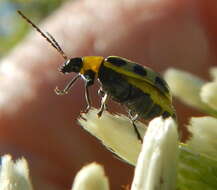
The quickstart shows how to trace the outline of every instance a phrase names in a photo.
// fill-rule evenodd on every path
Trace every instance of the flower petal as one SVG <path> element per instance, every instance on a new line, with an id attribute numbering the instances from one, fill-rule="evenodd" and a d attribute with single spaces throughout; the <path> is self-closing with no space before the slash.
<path id="1" fill-rule="evenodd" d="M 32 185 L 29 178 L 29 174 L 28 165 L 25 159 L 23 158 L 19 160 L 18 160 L 14 163 L 10 155 L 4 155 L 6 156 L 2 156 L 2 163 L 0 171 L 0 189 L 3 190 L 33 190 Z"/>
<path id="2" fill-rule="evenodd" d="M 168 83 L 171 89 L 172 94 L 177 97 L 182 101 L 187 104 L 203 111 L 216 117 L 217 113 L 217 112 L 211 108 L 201 100 L 200 93 L 201 87 L 206 83 L 203 80 L 187 72 L 175 69 L 168 69 L 165 74 L 165 79 Z"/>
<path id="3" fill-rule="evenodd" d="M 109 184 L 108 179 L 105 175 L 104 170 L 102 166 L 96 163 L 92 163 L 83 167 L 77 174 L 74 181 L 73 185 L 72 190 L 109 190 Z"/>
<path id="4" fill-rule="evenodd" d="M 212 117 L 206 116 L 208 117 L 204 117 L 192 118 L 188 127 L 189 131 L 193 134 L 192 135 L 191 139 L 187 142 L 188 147 L 192 150 L 197 153 L 204 154 L 208 157 L 212 157 L 213 159 L 217 159 L 217 119 Z"/>
<path id="5" fill-rule="evenodd" d="M 217 67 L 213 67 L 210 69 L 210 73 L 214 81 L 217 81 Z"/>
<path id="6" fill-rule="evenodd" d="M 193 134 L 191 138 L 186 145 L 180 145 L 180 153 L 178 173 L 178 179 L 177 188 L 180 189 L 203 190 L 206 189 L 213 190 L 217 190 L 217 152 L 217 119 L 212 117 L 204 117 L 192 118 L 188 127 L 189 131 Z"/>
<path id="7" fill-rule="evenodd" d="M 204 102 L 209 105 L 209 106 L 217 111 L 217 81 L 213 82 L 207 83 L 202 87 L 200 95 L 203 102 Z"/>
<path id="8" fill-rule="evenodd" d="M 126 116 L 122 115 L 112 115 L 105 111 L 100 118 L 98 118 L 96 109 L 92 109 L 86 114 L 82 114 L 81 118 L 79 119 L 79 123 L 89 132 L 97 138 L 101 140 L 106 147 L 128 163 L 135 165 L 141 148 L 141 142 L 138 140 L 131 122 Z M 138 129 L 140 132 L 141 136 L 144 136 L 146 126 L 138 121 L 136 124 Z"/>
<path id="9" fill-rule="evenodd" d="M 166 190 L 175 189 L 176 181 L 176 173 L 178 153 L 178 137 L 177 126 L 174 121 L 170 118 L 164 121 L 162 118 L 156 118 L 150 122 L 149 126 L 145 135 L 142 150 L 139 156 L 135 172 L 135 174 L 132 186 L 132 190 L 156 190 L 154 189 L 162 190 Z"/>

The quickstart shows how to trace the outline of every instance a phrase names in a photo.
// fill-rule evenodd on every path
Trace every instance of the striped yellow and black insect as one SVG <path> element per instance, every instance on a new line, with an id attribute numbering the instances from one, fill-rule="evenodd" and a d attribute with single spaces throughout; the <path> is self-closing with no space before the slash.
<path id="1" fill-rule="evenodd" d="M 100 117 L 107 106 L 106 107 L 107 102 L 110 98 L 124 106 L 128 109 L 129 117 L 139 140 L 142 140 L 138 130 L 135 124 L 135 120 L 142 119 L 148 120 L 161 115 L 165 118 L 171 116 L 174 118 L 176 117 L 174 109 L 172 105 L 172 99 L 168 85 L 162 77 L 156 72 L 147 67 L 145 67 L 127 59 L 117 56 L 110 56 L 105 58 L 100 56 L 89 56 L 70 58 L 67 57 L 54 38 L 49 34 L 44 33 L 33 23 L 19 11 L 17 12 L 34 27 L 63 57 L 66 61 L 60 68 L 60 72 L 67 74 L 73 72 L 77 74 L 66 86 L 63 90 L 55 89 L 56 93 L 59 95 L 67 94 L 77 79 L 83 78 L 85 83 L 85 96 L 87 104 L 86 112 L 91 108 L 91 103 L 88 88 L 93 85 L 97 78 L 101 85 L 99 92 L 102 96 L 101 105 L 98 115 Z"/>

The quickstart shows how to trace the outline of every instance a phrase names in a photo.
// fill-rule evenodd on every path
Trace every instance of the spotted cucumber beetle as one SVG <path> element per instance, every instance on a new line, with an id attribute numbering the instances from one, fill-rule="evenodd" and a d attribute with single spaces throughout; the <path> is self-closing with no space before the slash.
<path id="1" fill-rule="evenodd" d="M 63 95 L 68 93 L 70 89 L 77 80 L 82 77 L 85 83 L 85 96 L 87 104 L 86 112 L 91 108 L 91 100 L 89 94 L 89 87 L 93 85 L 97 78 L 101 86 L 99 92 L 102 96 L 100 109 L 98 113 L 99 118 L 107 107 L 107 103 L 110 98 L 124 106 L 128 109 L 129 117 L 131 121 L 138 139 L 142 141 L 140 134 L 135 124 L 135 120 L 142 119 L 148 120 L 161 115 L 165 118 L 170 116 L 176 118 L 175 110 L 172 105 L 172 97 L 168 86 L 164 79 L 156 72 L 147 67 L 143 66 L 124 58 L 117 56 L 110 56 L 105 58 L 101 56 L 87 56 L 71 58 L 68 58 L 54 38 L 48 33 L 44 33 L 31 21 L 21 12 L 19 10 L 18 13 L 40 33 L 62 56 L 65 60 L 65 63 L 59 69 L 63 74 L 67 74 L 73 72 L 77 74 L 66 86 L 63 90 L 55 89 L 55 92 L 59 95 Z"/>

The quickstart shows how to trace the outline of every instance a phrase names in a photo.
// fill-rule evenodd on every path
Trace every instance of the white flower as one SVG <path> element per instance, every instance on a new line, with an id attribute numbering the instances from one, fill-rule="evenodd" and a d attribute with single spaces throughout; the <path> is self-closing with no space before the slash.
<path id="1" fill-rule="evenodd" d="M 200 95 L 202 87 L 206 84 L 206 82 L 198 77 L 197 77 L 190 73 L 176 69 L 168 69 L 165 74 L 165 79 L 168 83 L 171 89 L 172 94 L 178 98 L 185 103 L 213 116 L 217 116 L 217 110 L 214 109 L 208 105 L 207 106 L 207 102 L 211 101 L 212 103 L 213 99 L 213 93 L 208 92 L 210 91 L 210 86 L 206 87 L 209 88 L 207 91 L 205 88 L 205 92 L 202 92 L 202 96 L 205 97 L 205 100 L 202 100 Z M 214 69 L 213 71 L 212 69 L 213 76 L 214 78 L 215 73 Z"/>
<path id="2" fill-rule="evenodd" d="M 217 68 L 212 68 L 211 73 L 214 81 L 207 83 L 187 72 L 171 69 L 166 72 L 166 78 L 174 95 L 175 95 L 186 103 L 200 109 L 214 117 L 208 116 L 192 118 L 188 128 L 192 135 L 186 144 L 180 143 L 178 141 L 177 125 L 173 119 L 169 118 L 165 120 L 159 117 L 154 119 L 150 122 L 148 127 L 140 122 L 136 123 L 141 136 L 144 136 L 143 145 L 138 139 L 131 122 L 125 115 L 112 115 L 105 111 L 100 119 L 97 115 L 98 110 L 94 109 L 90 110 L 87 114 L 83 114 L 79 120 L 80 124 L 89 132 L 101 141 L 110 150 L 124 160 L 129 163 L 136 166 L 135 173 L 131 189 L 134 190 L 171 190 L 175 189 L 184 190 L 202 190 L 206 189 L 213 190 L 217 190 L 217 117 L 217 81 Z M 19 160 L 14 163 L 9 155 L 2 156 L 2 164 L 0 170 L 0 190 L 32 190 L 27 163 L 24 159 Z M 76 176 L 72 188 L 74 190 L 93 190 L 97 189 L 104 190 L 109 190 L 109 184 L 108 179 L 105 175 L 104 170 L 98 163 L 92 163 L 82 168 Z"/>
<path id="3" fill-rule="evenodd" d="M 213 109 L 216 110 L 217 110 L 217 81 L 213 82 L 207 83 L 206 84 L 202 86 L 200 94 L 201 98 L 202 101 L 204 102 Z"/>
<path id="4" fill-rule="evenodd" d="M 210 73 L 214 81 L 217 81 L 217 67 L 214 67 L 210 69 Z"/>
<path id="5" fill-rule="evenodd" d="M 131 122 L 124 116 L 113 115 L 105 112 L 101 118 L 97 118 L 97 110 L 91 110 L 88 114 L 83 114 L 81 119 L 79 121 L 86 130 L 101 140 L 104 145 L 110 150 L 116 154 L 121 158 L 131 164 L 136 165 L 139 153 L 140 153 L 140 156 L 137 164 L 135 176 L 132 188 L 134 190 L 140 190 L 147 189 L 151 190 L 156 188 L 161 190 L 168 189 L 166 190 L 174 189 L 176 180 L 176 169 L 178 153 L 178 138 L 177 127 L 175 123 L 172 119 L 163 120 L 162 118 L 157 118 L 151 121 L 146 134 L 145 135 L 141 154 L 140 152 L 142 144 L 137 138 Z M 139 123 L 137 123 L 140 132 L 144 133 L 146 126 Z"/>
<path id="6" fill-rule="evenodd" d="M 83 167 L 77 174 L 74 180 L 73 187 L 72 185 L 72 190 L 109 190 L 109 184 L 108 179 L 105 175 L 104 170 L 102 166 L 96 163 L 92 163 Z"/>
<path id="7" fill-rule="evenodd" d="M 175 189 L 176 185 L 176 179 L 178 151 L 178 138 L 177 127 L 175 123 L 171 118 L 164 120 L 161 118 L 156 118 L 150 122 L 149 126 L 145 135 L 142 150 L 139 156 L 135 171 L 135 174 L 132 186 L 132 190 L 171 190 Z"/>
<path id="8" fill-rule="evenodd" d="M 197 77 L 192 75 L 192 74 L 179 70 L 175 69 L 168 69 L 165 73 L 165 79 L 168 83 L 170 88 L 173 95 L 179 98 L 184 102 L 192 106 L 201 108 L 202 109 L 206 109 L 207 106 L 204 104 L 202 102 L 199 95 L 200 90 L 205 81 L 204 81 Z"/>
<path id="9" fill-rule="evenodd" d="M 92 109 L 86 114 L 82 114 L 82 117 L 79 119 L 79 123 L 89 132 L 97 138 L 101 140 L 104 145 L 110 150 L 116 154 L 121 158 L 130 164 L 135 165 L 137 161 L 138 156 L 141 149 L 141 142 L 138 140 L 131 122 L 126 116 L 122 115 L 114 115 L 110 114 L 106 111 L 104 111 L 100 119 L 97 115 L 98 110 Z M 146 130 L 146 126 L 138 121 L 137 126 L 140 132 L 141 136 L 144 136 L 145 130 Z"/>
<path id="10" fill-rule="evenodd" d="M 191 118 L 190 124 L 188 127 L 189 130 L 193 135 L 187 142 L 189 149 L 193 150 L 194 152 L 200 154 L 198 153 L 203 154 L 214 159 L 217 159 L 217 119 L 209 116 L 204 116 L 206 117 Z"/>
<path id="11" fill-rule="evenodd" d="M 25 159 L 23 158 L 18 160 L 14 163 L 10 155 L 6 155 L 1 157 L 2 160 L 2 164 L 0 170 L 0 190 L 32 190 L 32 185 L 29 178 L 29 174 L 28 165 Z"/>
<path id="12" fill-rule="evenodd" d="M 217 190 L 217 121 L 217 75 L 217 67 L 211 68 L 210 72 L 213 78 L 213 82 L 206 82 L 196 77 L 189 73 L 175 69 L 170 69 L 166 72 L 165 77 L 168 82 L 171 89 L 173 95 L 174 95 L 184 102 L 199 109 L 205 113 L 210 115 L 214 117 L 207 116 L 194 118 L 191 118 L 190 124 L 188 128 L 191 133 L 191 137 L 186 144 L 180 144 L 180 154 L 179 158 L 178 171 L 177 188 L 181 190 L 183 189 L 200 190 L 208 189 L 211 190 Z"/>
<path id="13" fill-rule="evenodd" d="M 217 190 L 217 118 L 217 113 L 216 104 L 217 98 L 216 94 L 217 69 L 212 69 L 211 71 L 214 82 L 207 83 L 199 78 L 189 73 L 170 68 L 166 73 L 166 79 L 171 89 L 172 93 L 184 102 L 201 110 L 213 116 L 213 117 L 208 116 L 195 118 L 192 118 L 188 128 L 192 134 L 191 138 L 186 144 L 180 143 L 178 147 L 178 137 L 175 125 L 171 120 L 162 121 L 158 118 L 153 120 L 149 125 L 144 138 L 143 147 L 137 163 L 137 158 L 141 149 L 141 145 L 137 138 L 132 126 L 128 119 L 124 116 L 115 116 L 106 112 L 98 119 L 96 110 L 91 110 L 88 114 L 81 116 L 84 118 L 79 120 L 83 127 L 93 135 L 102 141 L 103 144 L 124 160 L 131 164 L 136 166 L 135 176 L 133 181 L 132 190 L 170 189 L 189 190 L 202 190 L 206 189 L 213 190 Z M 141 135 L 145 133 L 146 126 L 138 122 Z M 177 184 L 175 180 L 176 174 L 176 166 L 178 166 L 178 173 Z M 179 154 L 177 154 L 177 147 L 179 148 Z M 177 155 L 179 156 L 177 164 Z"/>

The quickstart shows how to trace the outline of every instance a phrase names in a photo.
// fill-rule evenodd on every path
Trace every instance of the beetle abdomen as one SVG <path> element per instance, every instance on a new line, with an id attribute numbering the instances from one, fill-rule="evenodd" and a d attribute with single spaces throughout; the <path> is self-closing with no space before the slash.
<path id="1" fill-rule="evenodd" d="M 144 92 L 140 89 L 129 83 L 123 75 L 111 69 L 106 67 L 102 64 L 100 68 L 99 74 L 98 76 L 99 80 L 102 84 L 102 90 L 106 93 L 108 93 L 113 100 L 120 103 L 125 106 L 134 114 L 138 114 L 140 118 L 149 119 L 151 119 L 160 115 L 162 115 L 166 117 L 170 116 L 171 114 L 165 110 L 159 105 L 154 102 L 148 92 Z"/>

